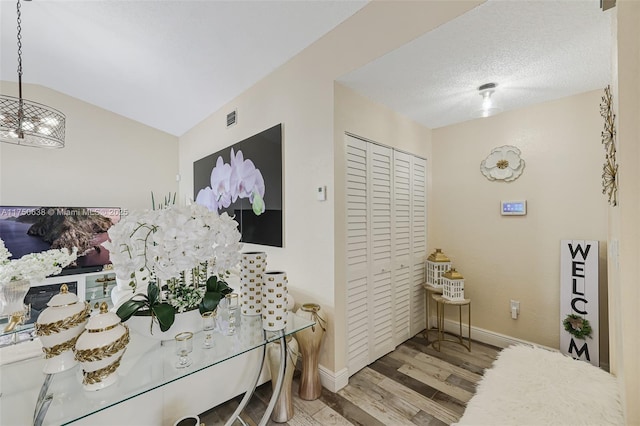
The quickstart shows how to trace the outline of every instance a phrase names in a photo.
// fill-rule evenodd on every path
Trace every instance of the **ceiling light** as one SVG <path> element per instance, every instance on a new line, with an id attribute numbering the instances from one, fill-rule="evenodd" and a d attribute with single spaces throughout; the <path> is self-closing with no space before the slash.
<path id="1" fill-rule="evenodd" d="M 498 104 L 494 96 L 497 87 L 497 83 L 487 83 L 478 87 L 478 91 L 482 99 L 482 103 L 477 115 L 480 117 L 488 117 L 496 114 L 502 111 L 502 108 Z"/>
<path id="2" fill-rule="evenodd" d="M 0 94 L 0 141 L 25 146 L 59 148 L 65 147 L 65 115 L 57 110 L 41 104 L 27 100 L 22 98 L 22 54 L 21 31 L 21 7 L 20 0 L 17 0 L 17 35 L 18 57 L 18 86 L 19 98 Z M 41 123 L 38 127 L 33 123 Z"/>

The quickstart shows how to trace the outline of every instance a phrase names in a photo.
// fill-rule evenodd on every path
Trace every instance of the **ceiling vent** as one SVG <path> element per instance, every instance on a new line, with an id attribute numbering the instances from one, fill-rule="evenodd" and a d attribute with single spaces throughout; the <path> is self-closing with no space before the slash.
<path id="1" fill-rule="evenodd" d="M 236 124 L 237 122 L 237 110 L 235 110 L 227 114 L 226 122 L 226 126 L 229 127 L 230 127 Z"/>
<path id="2" fill-rule="evenodd" d="M 612 8 L 616 6 L 616 0 L 600 0 L 600 6 L 603 12 L 604 11 L 605 11 Z"/>

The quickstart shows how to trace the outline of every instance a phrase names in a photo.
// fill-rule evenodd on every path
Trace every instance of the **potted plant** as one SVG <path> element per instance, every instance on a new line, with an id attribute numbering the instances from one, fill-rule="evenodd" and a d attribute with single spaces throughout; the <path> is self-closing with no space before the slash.
<path id="1" fill-rule="evenodd" d="M 147 288 L 147 294 L 139 293 L 123 303 L 117 310 L 117 314 L 122 321 L 126 321 L 134 315 L 151 316 L 157 321 L 162 332 L 168 331 L 175 321 L 176 310 L 174 306 L 167 302 L 162 300 L 160 296 L 160 290 L 155 283 L 150 283 Z M 201 314 L 208 311 L 215 311 L 220 300 L 227 294 L 231 293 L 233 289 L 227 285 L 225 281 L 220 280 L 214 275 L 207 280 L 204 294 L 201 298 L 198 308 Z M 152 329 L 154 321 L 152 320 L 150 326 Z"/>
<path id="2" fill-rule="evenodd" d="M 104 244 L 109 251 L 116 274 L 118 285 L 112 298 L 118 307 L 117 313 L 124 322 L 136 316 L 151 316 L 150 330 L 153 335 L 153 325 L 156 321 L 163 332 L 171 328 L 178 314 L 201 310 L 214 310 L 222 296 L 231 291 L 223 280 L 240 260 L 240 235 L 235 221 L 225 213 L 219 215 L 203 206 L 195 204 L 182 207 L 173 205 L 162 209 L 133 212 L 108 230 L 110 241 Z"/>

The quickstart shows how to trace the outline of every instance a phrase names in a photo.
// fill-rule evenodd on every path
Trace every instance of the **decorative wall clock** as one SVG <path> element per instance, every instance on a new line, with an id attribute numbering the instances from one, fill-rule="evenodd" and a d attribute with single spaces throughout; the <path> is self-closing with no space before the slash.
<path id="1" fill-rule="evenodd" d="M 600 111 L 601 115 L 604 119 L 604 129 L 601 134 L 602 140 L 605 150 L 605 162 L 603 166 L 602 177 L 602 193 L 608 197 L 608 201 L 611 206 L 617 206 L 617 181 L 618 165 L 616 161 L 616 153 L 615 140 L 616 136 L 615 119 L 616 118 L 612 108 L 612 95 L 610 85 L 604 89 L 605 93 L 602 97 L 602 101 L 600 105 Z"/>
<path id="2" fill-rule="evenodd" d="M 521 152 L 516 146 L 505 145 L 500 147 L 494 148 L 488 156 L 481 163 L 480 168 L 483 175 L 491 181 L 500 180 L 507 182 L 514 181 L 521 175 L 525 165 L 524 160 L 520 158 Z"/>

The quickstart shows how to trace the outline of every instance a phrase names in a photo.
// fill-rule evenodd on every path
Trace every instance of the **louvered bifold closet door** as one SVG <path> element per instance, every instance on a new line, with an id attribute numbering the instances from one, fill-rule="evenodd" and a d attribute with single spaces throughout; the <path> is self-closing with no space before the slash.
<path id="1" fill-rule="evenodd" d="M 372 308 L 370 312 L 372 319 L 372 355 L 371 362 L 390 352 L 395 348 L 393 323 L 393 296 L 391 279 L 392 275 L 391 259 L 392 259 L 392 159 L 393 152 L 390 148 L 374 144 L 369 144 L 371 161 L 370 188 L 371 237 L 372 259 L 371 292 Z"/>
<path id="2" fill-rule="evenodd" d="M 414 156 L 412 166 L 411 198 L 412 202 L 412 241 L 411 248 L 412 252 L 411 301 L 411 313 L 410 336 L 413 336 L 425 329 L 426 325 L 426 314 L 424 290 L 422 286 L 425 280 L 424 271 L 424 267 L 427 255 L 427 163 L 425 159 Z"/>
<path id="3" fill-rule="evenodd" d="M 369 263 L 371 258 L 369 228 L 369 211 L 368 176 L 370 167 L 367 152 L 367 143 L 358 139 L 347 136 L 346 150 L 347 154 L 347 294 L 347 327 L 348 351 L 348 369 L 353 374 L 369 364 L 369 291 L 368 287 Z"/>
<path id="4" fill-rule="evenodd" d="M 346 244 L 347 262 L 346 326 L 347 330 L 347 365 L 350 376 L 394 349 L 398 345 L 424 329 L 425 323 L 424 295 L 422 287 L 426 254 L 426 160 L 380 145 L 345 135 L 346 161 L 346 192 L 347 226 Z"/>
<path id="5" fill-rule="evenodd" d="M 370 305 L 368 284 L 369 280 L 369 264 L 371 260 L 370 239 L 368 176 L 370 172 L 370 161 L 367 154 L 368 144 L 361 140 L 346 135 L 346 187 L 347 221 L 347 333 L 348 345 L 348 366 L 349 374 L 353 374 L 369 364 L 370 353 L 369 316 Z"/>
<path id="6" fill-rule="evenodd" d="M 411 185 L 412 180 L 411 175 L 412 156 L 402 152 L 394 151 L 394 179 L 393 194 L 394 220 L 393 251 L 394 255 L 393 270 L 394 320 L 394 343 L 398 345 L 410 337 L 410 307 L 412 272 L 411 264 L 412 252 L 411 242 L 412 232 Z"/>

